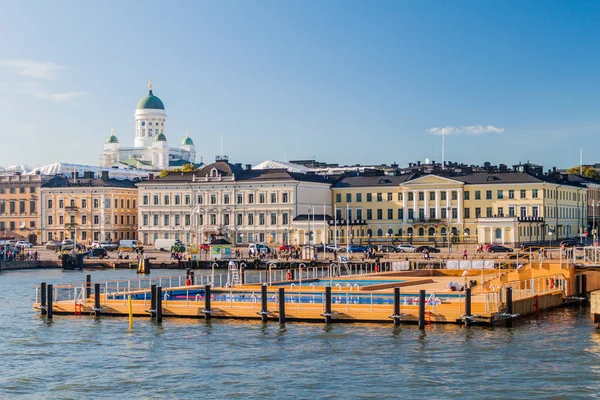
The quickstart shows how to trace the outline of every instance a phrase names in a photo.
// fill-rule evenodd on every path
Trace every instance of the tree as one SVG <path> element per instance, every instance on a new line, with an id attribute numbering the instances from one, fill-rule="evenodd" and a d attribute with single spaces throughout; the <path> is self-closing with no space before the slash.
<path id="1" fill-rule="evenodd" d="M 600 180 L 600 174 L 594 167 L 590 166 L 583 166 L 582 169 L 582 176 L 596 180 Z M 567 172 L 569 174 L 580 174 L 580 168 L 579 166 L 575 166 L 573 167 L 568 169 Z"/>
<path id="2" fill-rule="evenodd" d="M 167 170 L 161 170 L 159 173 L 159 177 L 164 177 L 168 175 L 169 171 Z"/>

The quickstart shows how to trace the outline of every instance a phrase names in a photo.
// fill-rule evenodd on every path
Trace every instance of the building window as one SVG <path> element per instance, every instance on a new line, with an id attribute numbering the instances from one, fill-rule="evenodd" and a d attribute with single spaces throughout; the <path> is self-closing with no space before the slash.
<path id="1" fill-rule="evenodd" d="M 447 192 L 443 191 L 441 193 L 441 200 L 447 200 Z"/>
<path id="2" fill-rule="evenodd" d="M 504 217 L 504 214 L 503 207 L 498 207 L 498 217 Z"/>
<path id="3" fill-rule="evenodd" d="M 356 196 L 356 202 L 362 202 L 362 195 L 361 193 L 357 193 Z"/>
<path id="4" fill-rule="evenodd" d="M 273 204 L 277 203 L 277 193 L 270 193 L 270 202 Z"/>
<path id="5" fill-rule="evenodd" d="M 277 214 L 275 213 L 271 213 L 270 216 L 270 224 L 273 225 L 277 225 Z"/>
<path id="6" fill-rule="evenodd" d="M 435 219 L 436 217 L 436 211 L 435 207 L 430 207 L 429 212 L 429 218 Z"/>
<path id="7" fill-rule="evenodd" d="M 470 217 L 470 208 L 465 208 L 464 211 L 464 215 L 465 219 L 469 219 Z"/>
<path id="8" fill-rule="evenodd" d="M 159 203 L 159 196 L 157 195 L 153 195 L 153 205 L 158 205 Z"/>
<path id="9" fill-rule="evenodd" d="M 538 189 L 532 189 L 532 198 L 538 198 Z"/>
<path id="10" fill-rule="evenodd" d="M 366 201 L 368 202 L 372 202 L 372 193 L 367 193 L 367 196 Z"/>
<path id="11" fill-rule="evenodd" d="M 289 194 L 287 192 L 283 192 L 285 193 L 282 193 L 282 203 L 288 203 L 289 201 Z"/>
<path id="12" fill-rule="evenodd" d="M 48 225 L 53 225 L 53 216 L 48 216 Z"/>
<path id="13" fill-rule="evenodd" d="M 264 204 L 266 202 L 265 195 L 264 193 L 259 193 L 259 202 L 260 204 Z"/>
<path id="14" fill-rule="evenodd" d="M 259 225 L 265 225 L 265 214 L 263 213 L 259 213 Z"/>
<path id="15" fill-rule="evenodd" d="M 230 204 L 230 195 L 228 194 L 224 194 L 223 200 L 224 204 Z"/>
<path id="16" fill-rule="evenodd" d="M 382 193 L 378 193 L 376 194 L 377 202 L 381 202 L 382 200 Z"/>
<path id="17" fill-rule="evenodd" d="M 431 201 L 435 201 L 435 197 L 436 193 L 432 191 L 430 191 L 429 194 L 429 200 Z"/>
<path id="18" fill-rule="evenodd" d="M 418 197 L 419 201 L 424 201 L 424 192 L 418 192 Z"/>
<path id="19" fill-rule="evenodd" d="M 87 201 L 86 199 L 83 199 L 81 200 L 82 208 L 86 209 L 84 208 L 87 208 Z"/>
<path id="20" fill-rule="evenodd" d="M 346 196 L 346 202 L 351 202 L 352 200 L 352 198 L 351 193 L 347 193 Z"/>
<path id="21" fill-rule="evenodd" d="M 446 219 L 447 217 L 447 209 L 445 208 L 441 208 L 441 217 L 442 219 Z"/>
<path id="22" fill-rule="evenodd" d="M 525 218 L 527 215 L 527 207 L 525 206 L 521 206 L 520 209 L 520 216 L 521 218 Z"/>
<path id="23" fill-rule="evenodd" d="M 393 193 L 389 192 L 388 194 L 387 192 L 387 201 L 393 201 Z"/>
<path id="24" fill-rule="evenodd" d="M 143 214 L 143 226 L 148 226 L 149 222 L 149 219 L 147 214 Z"/>
<path id="25" fill-rule="evenodd" d="M 419 219 L 424 219 L 425 217 L 424 210 L 423 208 L 419 208 L 418 213 L 419 211 Z"/>
<path id="26" fill-rule="evenodd" d="M 379 220 L 383 219 L 383 216 L 382 209 L 377 209 L 377 219 Z"/>
<path id="27" fill-rule="evenodd" d="M 153 217 L 153 226 L 158 226 L 159 224 L 159 216 L 158 214 L 154 214 Z"/>
<path id="28" fill-rule="evenodd" d="M 248 221 L 248 225 L 254 225 L 254 216 L 251 212 L 247 217 Z"/>
<path id="29" fill-rule="evenodd" d="M 408 195 L 408 201 L 413 201 L 414 199 L 414 194 L 413 192 L 409 192 Z"/>
<path id="30" fill-rule="evenodd" d="M 387 219 L 391 219 L 389 220 L 393 219 L 393 209 L 388 209 L 387 212 Z"/>
<path id="31" fill-rule="evenodd" d="M 288 225 L 289 223 L 289 214 L 287 213 L 282 213 L 282 225 Z"/>
<path id="32" fill-rule="evenodd" d="M 169 226 L 170 224 L 170 216 L 168 215 L 164 215 L 163 225 L 165 226 Z"/>
<path id="33" fill-rule="evenodd" d="M 481 198 L 481 192 L 478 190 L 476 190 L 475 193 L 475 200 L 480 200 Z"/>
<path id="34" fill-rule="evenodd" d="M 48 209 L 52 209 L 53 207 L 53 200 L 49 199 L 47 202 L 47 207 Z M 2 204 L 4 204 L 3 202 Z"/>
<path id="35" fill-rule="evenodd" d="M 243 214 L 239 213 L 237 214 L 236 215 L 236 225 L 240 226 L 243 225 Z"/>
<path id="36" fill-rule="evenodd" d="M 226 213 L 227 214 L 223 214 L 223 225 L 228 226 L 230 225 L 230 214 Z"/>
<path id="37" fill-rule="evenodd" d="M 408 209 L 408 218 L 409 220 L 413 220 L 414 218 L 414 211 L 411 207 L 411 209 Z"/>
<path id="38" fill-rule="evenodd" d="M 20 187 L 19 189 L 19 193 L 22 194 L 26 193 L 25 192 L 25 187 Z"/>
<path id="39" fill-rule="evenodd" d="M 239 193 L 237 195 L 237 204 L 242 204 L 243 202 L 243 194 Z"/>
<path id="40" fill-rule="evenodd" d="M 361 208 L 357 208 L 356 211 L 356 217 L 358 220 L 362 220 L 363 216 L 362 214 L 362 210 Z"/>
<path id="41" fill-rule="evenodd" d="M 216 225 L 217 223 L 217 218 L 216 214 L 209 214 L 209 225 Z"/>
<path id="42" fill-rule="evenodd" d="M 486 190 L 486 198 L 487 200 L 491 200 L 492 198 L 492 191 L 490 190 Z"/>
<path id="43" fill-rule="evenodd" d="M 509 190 L 508 193 L 508 198 L 510 199 L 514 199 L 514 190 Z"/>
<path id="44" fill-rule="evenodd" d="M 475 207 L 475 216 L 476 218 L 480 218 L 481 216 L 481 208 L 477 207 L 476 209 Z"/>
<path id="45" fill-rule="evenodd" d="M 174 196 L 174 204 L 176 205 L 180 205 L 181 203 L 181 199 L 180 194 L 179 196 L 178 194 Z"/>
<path id="46" fill-rule="evenodd" d="M 175 226 L 179 226 L 181 225 L 180 216 L 179 214 L 175 214 L 174 219 L 174 224 Z"/>
<path id="47" fill-rule="evenodd" d="M 203 204 L 203 195 L 199 194 L 197 197 L 197 203 L 199 204 Z"/>
<path id="48" fill-rule="evenodd" d="M 397 217 L 399 220 L 403 220 L 403 209 L 398 209 L 397 212 Z"/>
<path id="49" fill-rule="evenodd" d="M 340 193 L 337 193 L 336 196 L 336 203 L 340 203 L 342 200 L 341 201 L 342 197 Z"/>
<path id="50" fill-rule="evenodd" d="M 371 209 L 367 209 L 367 220 L 371 220 L 373 219 L 372 216 L 372 211 Z"/>
<path id="51" fill-rule="evenodd" d="M 34 201 L 30 201 L 30 208 L 29 212 L 32 214 L 36 212 L 36 202 Z"/>
<path id="52" fill-rule="evenodd" d="M 486 210 L 486 217 L 488 217 L 488 218 L 493 216 L 493 214 L 492 207 L 487 207 Z"/>
<path id="53" fill-rule="evenodd" d="M 526 191 L 525 189 L 521 189 L 520 192 L 520 197 L 521 199 L 525 199 L 526 197 Z"/>
<path id="54" fill-rule="evenodd" d="M 537 206 L 532 206 L 532 217 L 538 217 L 539 215 L 539 207 Z"/>
<path id="55" fill-rule="evenodd" d="M 87 223 L 87 217 L 86 215 L 82 215 L 81 217 L 81 221 L 82 225 L 86 225 Z"/>
<path id="56" fill-rule="evenodd" d="M 469 200 L 470 198 L 470 192 L 468 191 L 464 191 L 464 200 Z"/>
<path id="57" fill-rule="evenodd" d="M 458 195 L 457 191 L 453 191 L 451 192 L 452 200 L 457 200 L 458 196 Z"/>
<path id="58" fill-rule="evenodd" d="M 216 194 L 211 194 L 210 197 L 210 203 L 211 205 L 215 205 L 217 202 L 217 198 Z"/>
<path id="59" fill-rule="evenodd" d="M 254 202 L 254 195 L 253 193 L 249 193 L 248 196 L 248 202 L 249 204 L 253 204 Z"/>
<path id="60" fill-rule="evenodd" d="M 503 190 L 497 190 L 497 198 L 499 199 L 503 199 Z"/>
<path id="61" fill-rule="evenodd" d="M 514 206 L 510 206 L 508 207 L 509 217 L 515 217 L 515 208 Z"/>
<path id="62" fill-rule="evenodd" d="M 63 209 L 64 207 L 64 200 L 62 199 L 60 199 L 58 205 L 59 203 L 58 208 Z"/>

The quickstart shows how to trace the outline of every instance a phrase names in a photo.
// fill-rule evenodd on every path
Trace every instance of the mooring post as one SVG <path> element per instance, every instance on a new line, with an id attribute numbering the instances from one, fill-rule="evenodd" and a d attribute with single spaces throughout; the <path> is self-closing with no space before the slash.
<path id="1" fill-rule="evenodd" d="M 419 329 L 424 329 L 425 327 L 425 307 L 426 299 L 425 301 L 426 294 L 425 290 L 420 290 L 419 295 L 419 319 L 418 323 Z"/>
<path id="2" fill-rule="evenodd" d="M 266 284 L 261 286 L 261 316 L 262 322 L 267 322 L 268 311 L 267 302 L 267 288 Z"/>
<path id="3" fill-rule="evenodd" d="M 279 289 L 279 323 L 281 324 L 285 324 L 285 290 L 282 286 Z"/>
<path id="4" fill-rule="evenodd" d="M 54 285 L 51 284 L 47 285 L 47 318 L 52 320 L 53 316 L 53 286 Z"/>
<path id="5" fill-rule="evenodd" d="M 101 308 L 100 293 L 100 285 L 99 283 L 95 283 L 94 286 L 94 311 L 98 314 Z"/>
<path id="6" fill-rule="evenodd" d="M 332 320 L 332 309 L 331 292 L 331 288 L 332 287 L 328 286 L 325 289 L 325 319 L 327 324 L 331 324 Z"/>
<path id="7" fill-rule="evenodd" d="M 155 288 L 156 292 L 156 322 L 161 323 L 162 321 L 162 287 L 158 286 Z"/>
<path id="8" fill-rule="evenodd" d="M 246 284 L 246 272 L 243 266 L 240 266 L 240 272 L 241 284 L 244 285 Z"/>
<path id="9" fill-rule="evenodd" d="M 513 313 L 513 288 L 511 287 L 507 287 L 506 292 L 506 308 L 508 316 L 506 323 L 506 327 L 512 327 Z"/>
<path id="10" fill-rule="evenodd" d="M 85 298 L 87 299 L 91 297 L 91 276 L 92 275 L 88 274 L 86 276 L 86 283 L 85 294 Z"/>
<path id="11" fill-rule="evenodd" d="M 394 310 L 393 317 L 394 325 L 396 326 L 400 325 L 400 288 L 395 286 L 394 291 Z"/>
<path id="12" fill-rule="evenodd" d="M 191 285 L 195 285 L 195 275 L 194 271 L 190 269 L 190 277 Z"/>
<path id="13" fill-rule="evenodd" d="M 471 302 L 472 300 L 471 295 L 471 291 L 472 289 L 470 287 L 465 289 L 465 325 L 470 326 L 471 324 L 471 318 L 472 314 L 471 309 Z"/>
<path id="14" fill-rule="evenodd" d="M 154 318 L 156 315 L 156 309 L 157 305 L 156 296 L 156 289 L 157 285 L 153 284 L 151 286 L 151 303 L 150 310 L 151 318 Z"/>
<path id="15" fill-rule="evenodd" d="M 582 274 L 581 277 L 581 297 L 584 298 L 584 303 L 587 299 L 587 276 L 584 274 Z"/>
<path id="16" fill-rule="evenodd" d="M 204 311 L 205 319 L 210 319 L 212 310 L 211 309 L 211 285 L 206 284 L 208 285 L 205 285 L 205 307 Z"/>
<path id="17" fill-rule="evenodd" d="M 41 294 L 41 304 L 40 302 L 41 308 L 41 315 L 46 315 L 47 313 L 47 303 L 46 298 L 47 294 L 46 290 L 46 283 L 42 282 L 40 286 Z"/>
<path id="18" fill-rule="evenodd" d="M 577 295 L 577 297 L 581 298 L 582 297 L 581 284 L 581 276 L 583 275 L 576 275 L 575 278 L 575 288 Z"/>

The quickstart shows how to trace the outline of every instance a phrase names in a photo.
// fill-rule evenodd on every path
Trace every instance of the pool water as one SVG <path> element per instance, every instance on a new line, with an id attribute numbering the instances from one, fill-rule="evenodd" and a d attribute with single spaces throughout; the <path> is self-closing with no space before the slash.
<path id="1" fill-rule="evenodd" d="M 376 285 L 383 284 L 398 283 L 405 282 L 405 280 L 366 280 L 344 279 L 312 279 L 308 280 L 303 280 L 301 284 L 303 286 L 327 287 L 331 286 L 334 287 L 340 285 L 343 287 L 348 287 L 348 284 L 353 285 L 351 286 L 357 285 L 360 287 Z M 283 282 L 273 283 L 273 286 L 282 286 L 291 287 L 292 283 L 295 286 L 300 286 L 300 282 L 296 281 L 292 282 Z"/>

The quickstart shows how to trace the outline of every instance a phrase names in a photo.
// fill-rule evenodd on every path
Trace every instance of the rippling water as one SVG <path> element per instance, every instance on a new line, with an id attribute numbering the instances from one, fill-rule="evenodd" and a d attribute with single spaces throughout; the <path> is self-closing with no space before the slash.
<path id="1" fill-rule="evenodd" d="M 161 326 L 146 319 L 136 319 L 131 331 L 126 318 L 75 316 L 55 316 L 54 322 L 48 323 L 32 310 L 35 284 L 44 281 L 51 283 L 82 282 L 85 273 L 53 271 L 1 272 L 0 280 L 0 398 L 167 398 L 266 398 L 371 398 L 378 397 L 429 398 L 598 398 L 600 391 L 600 337 L 590 320 L 587 309 L 567 308 L 543 314 L 539 320 L 527 320 L 510 329 L 434 325 L 421 332 L 414 326 L 403 326 L 360 324 L 334 325 L 289 323 L 283 329 L 276 323 L 188 320 L 166 319 Z M 133 271 L 92 272 L 93 280 L 133 278 Z M 173 274 L 180 271 L 153 271 L 154 276 Z"/>

